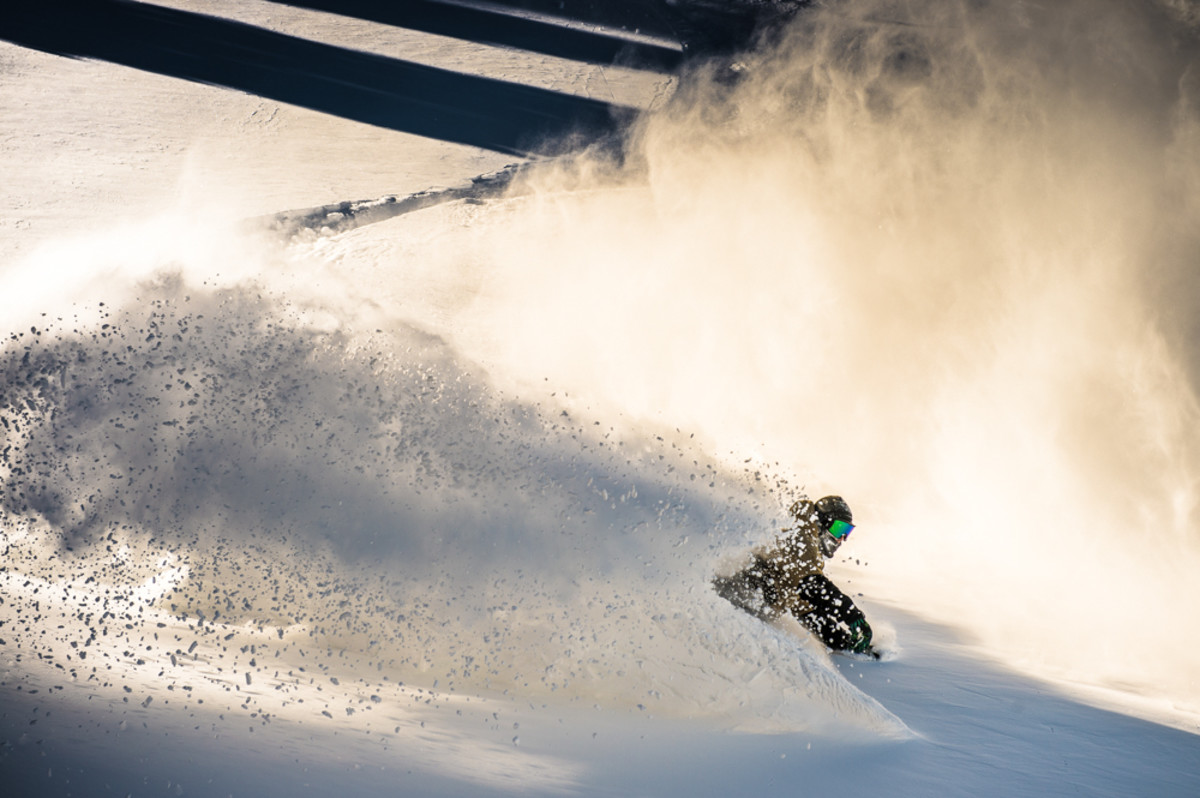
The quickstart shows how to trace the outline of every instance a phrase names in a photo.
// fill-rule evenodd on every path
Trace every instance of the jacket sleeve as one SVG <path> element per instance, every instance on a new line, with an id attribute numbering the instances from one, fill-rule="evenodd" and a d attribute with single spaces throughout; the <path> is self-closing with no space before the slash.
<path id="1" fill-rule="evenodd" d="M 772 546 L 755 550 L 756 558 L 771 587 L 767 601 L 776 611 L 790 611 L 798 615 L 808 612 L 810 607 L 800 594 L 801 585 L 808 576 L 823 574 L 823 558 L 820 551 L 815 524 L 803 524 L 784 530 Z"/>

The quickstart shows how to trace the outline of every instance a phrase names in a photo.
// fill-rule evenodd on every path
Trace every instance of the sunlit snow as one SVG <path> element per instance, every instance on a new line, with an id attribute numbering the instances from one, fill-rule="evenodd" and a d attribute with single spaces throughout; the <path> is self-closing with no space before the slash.
<path id="1" fill-rule="evenodd" d="M 0 40 L 0 550 L 0 787 L 5 795 L 755 795 L 787 785 L 788 794 L 1193 796 L 1200 788 L 1200 659 L 1196 654 L 1198 446 L 1195 255 L 1200 249 L 1200 13 L 1192 3 L 829 3 L 808 10 L 734 63 L 697 61 L 678 73 L 576 61 L 257 0 L 205 4 L 202 14 L 359 52 L 642 111 L 622 127 L 622 158 L 611 143 L 519 158 L 104 61 L 57 57 Z M 859 528 L 828 572 L 866 611 L 884 659 L 830 655 L 791 620 L 769 627 L 725 604 L 708 582 L 782 527 L 793 499 L 833 492 L 849 499 Z M 665 48 L 658 33 L 628 30 L 619 37 Z"/>

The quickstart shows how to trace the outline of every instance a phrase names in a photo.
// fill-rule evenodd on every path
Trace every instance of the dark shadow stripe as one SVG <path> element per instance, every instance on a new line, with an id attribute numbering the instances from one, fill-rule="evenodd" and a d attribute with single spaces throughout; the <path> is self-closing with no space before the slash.
<path id="1" fill-rule="evenodd" d="M 567 149 L 567 142 L 612 136 L 636 110 L 537 88 L 454 72 L 310 41 L 215 17 L 122 0 L 38 0 L 0 14 L 0 38 L 19 45 L 66 56 L 97 59 L 165 75 L 228 88 L 376 126 L 517 155 L 550 154 Z"/>
<path id="2" fill-rule="evenodd" d="M 404 28 L 486 44 L 503 46 L 594 64 L 620 64 L 664 73 L 674 71 L 681 62 L 682 50 L 646 42 L 632 40 L 601 31 L 589 31 L 557 24 L 553 22 L 431 0 L 272 0 L 284 5 L 344 15 Z"/>

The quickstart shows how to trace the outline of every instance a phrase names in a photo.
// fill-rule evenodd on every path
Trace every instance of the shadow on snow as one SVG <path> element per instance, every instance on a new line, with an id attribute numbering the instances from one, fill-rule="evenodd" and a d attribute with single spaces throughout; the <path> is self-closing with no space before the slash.
<path id="1" fill-rule="evenodd" d="M 123 0 L 49 0 L 8 10 L 0 20 L 0 38 L 18 45 L 69 57 L 97 59 L 160 74 L 223 87 L 381 127 L 516 155 L 549 154 L 568 148 L 573 141 L 590 141 L 614 135 L 635 110 L 585 98 L 488 78 L 464 74 L 307 40 L 212 16 Z M 468 15 L 460 26 L 462 35 L 478 34 L 481 23 Z M 586 37 L 594 50 L 605 37 Z M 532 32 L 527 25 L 526 34 L 535 39 L 548 34 Z M 353 4 L 360 12 L 370 3 Z"/>

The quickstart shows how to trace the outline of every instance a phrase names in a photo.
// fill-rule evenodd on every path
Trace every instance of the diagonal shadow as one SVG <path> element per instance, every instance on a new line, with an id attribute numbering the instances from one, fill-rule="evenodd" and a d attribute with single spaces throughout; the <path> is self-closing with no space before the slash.
<path id="1" fill-rule="evenodd" d="M 582 24 L 629 31 L 633 30 L 656 37 L 675 38 L 679 32 L 674 23 L 677 6 L 694 4 L 698 0 L 432 0 L 459 7 L 472 6 L 504 10 L 508 13 L 539 15 L 546 18 L 569 19 Z M 715 0 L 725 5 L 736 4 L 745 0 Z"/>
<path id="2" fill-rule="evenodd" d="M 0 15 L 0 39 L 53 54 L 102 60 L 165 75 L 223 87 L 381 127 L 517 155 L 552 154 L 565 150 L 571 140 L 594 140 L 613 136 L 637 111 L 581 97 L 436 68 L 306 40 L 215 17 L 124 0 L 43 0 L 25 3 Z"/>
<path id="3" fill-rule="evenodd" d="M 813 0 L 373 0 L 357 0 L 363 3 L 387 6 L 417 2 L 462 8 L 470 6 L 486 8 L 502 14 L 539 16 L 548 20 L 570 21 L 582 25 L 600 26 L 612 30 L 632 31 L 652 37 L 678 42 L 682 53 L 679 62 L 692 57 L 726 56 L 753 45 L 756 34 L 785 22 L 803 8 L 812 4 Z"/>
<path id="4" fill-rule="evenodd" d="M 338 14 L 399 27 L 486 44 L 504 46 L 579 61 L 603 65 L 617 63 L 667 73 L 677 69 L 682 59 L 681 49 L 645 41 L 635 40 L 610 33 L 567 26 L 568 18 L 558 25 L 548 19 L 518 15 L 522 8 L 506 14 L 502 9 L 508 5 L 500 2 L 491 8 L 461 5 L 443 0 L 277 0 L 271 0 L 284 5 Z M 644 10 L 635 19 L 645 16 L 652 21 Z"/>

